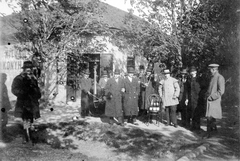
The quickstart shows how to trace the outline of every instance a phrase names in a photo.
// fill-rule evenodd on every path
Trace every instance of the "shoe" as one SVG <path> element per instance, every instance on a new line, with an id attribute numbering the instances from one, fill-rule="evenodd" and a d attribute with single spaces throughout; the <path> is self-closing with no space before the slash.
<path id="1" fill-rule="evenodd" d="M 172 125 L 176 128 L 179 126 L 176 124 Z"/>

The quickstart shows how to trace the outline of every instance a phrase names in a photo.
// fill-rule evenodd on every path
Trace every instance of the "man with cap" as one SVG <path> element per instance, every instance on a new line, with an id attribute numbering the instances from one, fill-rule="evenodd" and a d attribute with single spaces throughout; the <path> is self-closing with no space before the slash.
<path id="1" fill-rule="evenodd" d="M 120 76 L 120 71 L 119 69 L 115 69 L 114 73 L 114 77 L 108 79 L 108 80 L 105 87 L 106 103 L 105 110 L 105 114 L 108 118 L 109 117 L 110 124 L 111 124 L 116 121 L 117 121 L 116 123 L 120 125 L 123 125 L 123 93 L 125 92 L 124 85 L 124 81 Z"/>
<path id="2" fill-rule="evenodd" d="M 211 79 L 208 87 L 207 94 L 207 107 L 206 111 L 207 123 L 207 133 L 209 138 L 212 134 L 212 132 L 217 132 L 216 119 L 221 119 L 222 117 L 221 98 L 225 91 L 225 80 L 223 76 L 218 72 L 218 69 L 219 65 L 217 64 L 211 64 L 210 63 L 209 68 L 211 75 Z"/>
<path id="3" fill-rule="evenodd" d="M 181 114 L 181 122 L 183 126 L 186 126 L 187 109 L 186 103 L 187 91 L 187 85 L 186 85 L 188 74 L 187 69 L 182 69 L 181 73 L 180 74 L 179 81 L 178 79 L 180 89 L 179 102 L 178 106 L 177 107 L 177 112 L 180 112 Z"/>
<path id="4" fill-rule="evenodd" d="M 195 128 L 194 122 L 191 122 L 192 119 L 193 121 L 193 115 L 195 110 L 197 106 L 198 101 L 198 97 L 200 90 L 200 85 L 197 78 L 197 71 L 195 67 L 193 66 L 189 69 L 190 76 L 187 82 L 187 99 L 186 97 L 187 110 L 186 127 L 190 128 L 194 130 L 195 130 L 196 126 Z"/>
<path id="5" fill-rule="evenodd" d="M 32 72 L 33 67 L 33 63 L 30 61 L 25 61 L 22 68 L 23 70 L 20 74 L 15 77 L 12 84 L 12 88 L 11 90 L 13 94 L 17 97 L 16 108 L 15 106 L 14 116 L 18 118 L 22 118 L 24 125 L 33 123 L 34 119 L 40 118 L 39 104 L 39 100 L 41 96 L 40 89 L 36 78 Z M 25 130 L 24 129 L 23 136 L 23 143 L 29 141 Z"/>
<path id="6" fill-rule="evenodd" d="M 179 103 L 178 98 L 180 93 L 180 89 L 179 85 L 178 80 L 170 76 L 170 71 L 169 69 L 165 69 L 163 72 L 164 76 L 165 74 L 165 79 L 164 79 L 160 81 L 159 90 L 159 94 L 162 99 L 163 103 L 163 108 L 165 108 L 167 121 L 167 125 L 171 125 L 172 122 L 174 127 L 178 127 L 177 122 L 176 114 L 177 106 Z"/>
<path id="7" fill-rule="evenodd" d="M 138 106 L 138 98 L 140 90 L 139 79 L 134 77 L 133 74 L 134 76 L 135 71 L 133 67 L 129 67 L 128 70 L 128 74 L 126 78 L 124 80 L 124 86 L 125 90 L 124 97 L 124 112 L 125 118 L 126 118 L 128 123 L 131 123 L 136 124 L 136 117 L 138 114 L 139 109 Z"/>
<path id="8" fill-rule="evenodd" d="M 81 117 L 83 117 L 84 119 L 84 117 L 89 115 L 89 98 L 91 94 L 90 90 L 92 89 L 93 85 L 93 80 L 90 78 L 89 77 L 90 74 L 89 69 L 87 69 L 83 71 L 83 76 L 80 80 L 80 84 L 81 98 L 81 108 L 80 113 Z"/>

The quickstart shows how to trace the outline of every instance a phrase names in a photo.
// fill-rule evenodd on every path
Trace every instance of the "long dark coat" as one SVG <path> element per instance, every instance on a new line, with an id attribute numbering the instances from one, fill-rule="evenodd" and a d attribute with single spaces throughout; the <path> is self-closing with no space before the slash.
<path id="1" fill-rule="evenodd" d="M 110 99 L 106 99 L 105 114 L 106 116 L 111 117 L 119 117 L 123 116 L 123 106 L 122 101 L 123 95 L 121 91 L 122 88 L 124 88 L 124 80 L 120 78 L 118 78 L 118 82 L 115 81 L 115 78 L 110 78 L 107 82 L 107 83 L 105 87 L 105 94 L 111 94 L 112 96 L 112 98 Z"/>
<path id="2" fill-rule="evenodd" d="M 35 119 L 40 118 L 39 101 L 39 100 L 41 97 L 40 88 L 39 88 L 37 80 L 32 77 L 33 78 L 29 78 L 25 76 L 22 73 L 14 78 L 12 85 L 12 89 L 11 90 L 13 94 L 17 97 L 17 100 L 15 108 L 14 116 L 16 117 L 20 117 L 24 119 L 26 118 L 31 119 Z M 26 113 L 27 111 L 27 116 L 25 115 Z M 31 115 L 33 116 L 28 116 Z"/>
<path id="3" fill-rule="evenodd" d="M 200 89 L 200 85 L 198 81 L 197 77 L 193 78 L 189 78 L 187 82 L 187 96 L 189 101 L 188 102 L 188 108 L 190 109 L 191 113 L 191 118 L 193 115 L 194 111 L 197 106 L 198 100 Z"/>
<path id="4" fill-rule="evenodd" d="M 138 114 L 138 109 L 139 111 L 138 104 L 138 98 L 140 91 L 139 79 L 137 78 L 132 78 L 132 83 L 127 76 L 124 80 L 124 86 L 125 90 L 124 99 L 124 112 L 125 116 L 139 115 Z"/>
<path id="5" fill-rule="evenodd" d="M 207 103 L 206 117 L 212 117 L 217 119 L 221 119 L 222 117 L 221 99 L 221 98 L 225 91 L 225 80 L 223 76 L 217 72 L 212 77 L 208 88 L 207 95 L 208 100 Z"/>
<path id="6" fill-rule="evenodd" d="M 154 89 L 154 85 L 157 83 L 154 82 L 154 78 L 152 77 L 151 76 L 150 81 L 148 80 L 150 79 L 145 76 L 147 75 L 143 76 L 140 80 L 140 100 L 141 98 L 140 103 L 140 109 L 147 110 L 150 105 L 148 99 L 148 98 L 151 94 L 155 94 L 156 92 L 155 87 Z M 144 83 L 149 83 L 148 86 L 145 86 Z"/>

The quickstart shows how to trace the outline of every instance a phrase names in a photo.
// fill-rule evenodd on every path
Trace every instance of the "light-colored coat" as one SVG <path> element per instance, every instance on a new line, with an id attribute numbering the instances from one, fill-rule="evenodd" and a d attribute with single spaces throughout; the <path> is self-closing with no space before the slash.
<path id="1" fill-rule="evenodd" d="M 164 107 L 169 106 L 171 106 L 179 104 L 178 98 L 180 94 L 180 89 L 179 85 L 178 80 L 172 77 L 170 77 L 160 81 L 159 92 L 160 97 L 162 98 L 163 104 Z"/>
<path id="2" fill-rule="evenodd" d="M 225 80 L 223 76 L 217 72 L 216 72 L 211 79 L 208 89 L 207 94 L 207 99 L 208 97 L 207 104 L 206 117 L 212 117 L 217 119 L 221 119 L 222 117 L 221 99 L 221 96 L 224 94 L 225 90 Z"/>

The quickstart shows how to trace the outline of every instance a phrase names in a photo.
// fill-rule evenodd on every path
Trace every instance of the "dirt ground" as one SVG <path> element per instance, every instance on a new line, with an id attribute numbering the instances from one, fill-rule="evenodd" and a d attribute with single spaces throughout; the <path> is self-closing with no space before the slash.
<path id="1" fill-rule="evenodd" d="M 205 143 L 209 143 L 211 147 L 203 154 L 193 160 L 239 160 L 239 142 L 236 131 L 239 126 L 236 107 L 224 107 L 224 117 L 220 124 L 219 132 L 216 136 L 209 139 L 202 139 L 201 135 L 192 132 L 180 126 L 177 128 L 170 126 L 166 126 L 162 123 L 158 124 L 154 123 L 148 125 L 138 120 L 138 125 L 127 124 L 126 126 L 111 125 L 107 123 L 107 118 L 89 117 L 72 120 L 73 116 L 79 116 L 77 108 L 70 106 L 51 106 L 41 111 L 41 118 L 35 122 L 36 131 L 34 133 L 34 142 L 37 143 L 33 146 L 31 143 L 23 144 L 20 135 L 21 129 L 16 121 L 10 112 L 9 116 L 8 133 L 4 140 L 0 145 L 0 161 L 54 161 L 69 160 L 73 161 L 77 160 L 84 161 L 143 161 L 176 160 L 188 152 Z M 206 129 L 204 119 L 202 128 Z"/>

